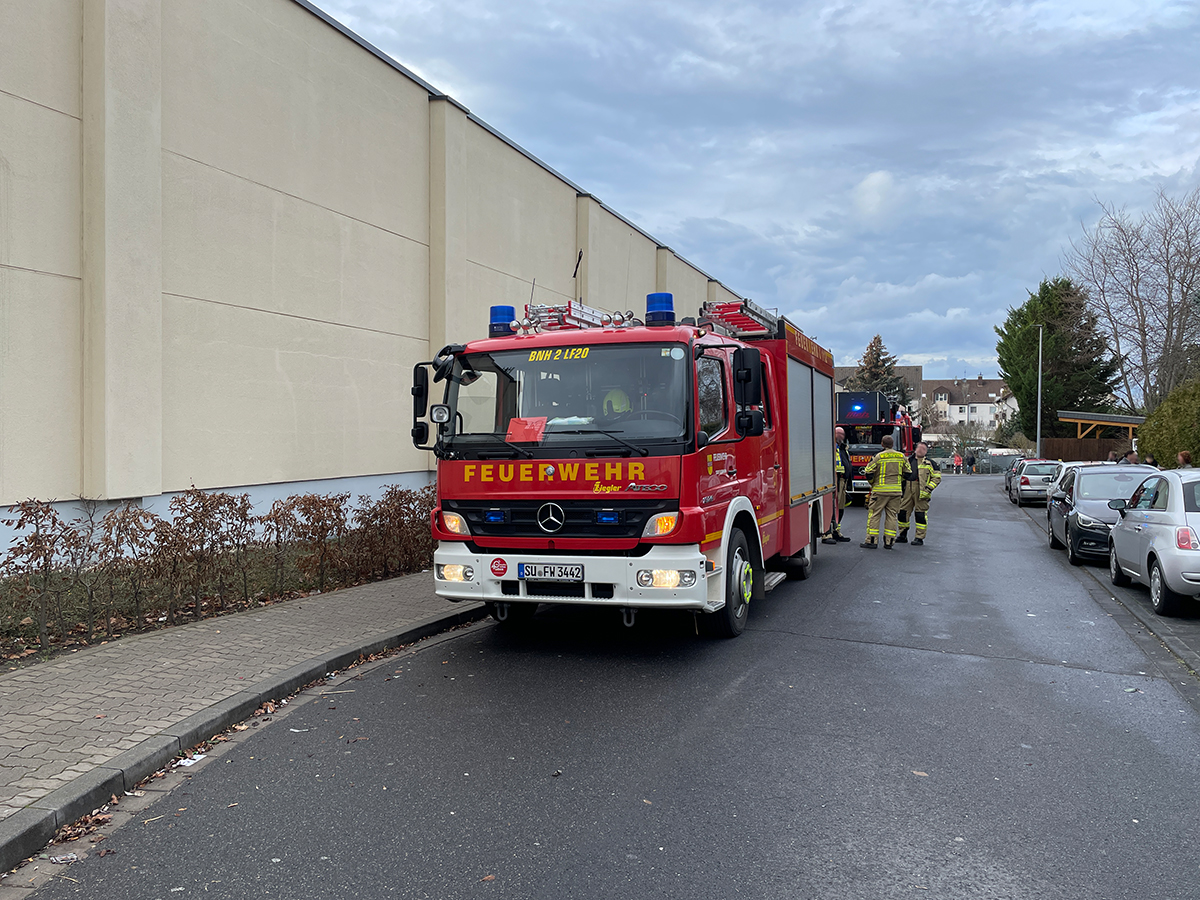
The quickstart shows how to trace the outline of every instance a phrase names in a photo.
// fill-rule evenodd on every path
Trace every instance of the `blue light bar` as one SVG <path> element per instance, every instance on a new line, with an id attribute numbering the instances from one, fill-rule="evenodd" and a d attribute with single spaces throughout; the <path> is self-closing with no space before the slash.
<path id="1" fill-rule="evenodd" d="M 484 514 L 484 522 L 490 524 L 501 524 L 505 522 L 505 512 L 501 510 L 492 509 L 494 510 L 487 510 Z"/>
<path id="2" fill-rule="evenodd" d="M 498 305 L 490 307 L 489 337 L 507 336 L 514 334 L 511 324 L 515 319 L 515 308 L 511 306 Z"/>
<path id="3" fill-rule="evenodd" d="M 648 326 L 673 326 L 676 320 L 673 304 L 673 294 L 665 292 L 647 294 L 647 311 L 646 322 Z"/>
<path id="4" fill-rule="evenodd" d="M 620 515 L 619 511 L 613 510 L 601 510 L 596 513 L 596 520 L 597 524 L 606 525 L 613 525 L 620 524 Z"/>

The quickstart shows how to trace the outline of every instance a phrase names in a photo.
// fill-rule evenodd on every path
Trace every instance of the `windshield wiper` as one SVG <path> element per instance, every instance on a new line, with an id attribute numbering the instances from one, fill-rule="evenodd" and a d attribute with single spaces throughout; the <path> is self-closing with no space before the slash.
<path id="1" fill-rule="evenodd" d="M 649 455 L 649 450 L 643 447 L 640 447 L 626 441 L 620 437 L 614 431 L 593 428 L 593 429 L 559 431 L 555 429 L 554 434 L 575 434 L 577 435 L 599 433 L 610 437 L 625 447 L 643 457 Z M 600 454 L 602 451 L 589 450 L 585 452 L 585 455 L 592 457 Z"/>
<path id="2" fill-rule="evenodd" d="M 480 434 L 472 434 L 471 437 L 481 437 L 490 438 L 503 444 L 511 449 L 511 454 L 507 451 L 482 451 L 477 454 L 480 458 L 513 458 L 513 456 L 523 456 L 526 458 L 533 458 L 533 452 L 511 443 L 498 435 L 492 434 L 482 433 Z M 461 453 L 463 448 L 459 447 L 455 449 Z M 459 435 L 460 438 L 466 435 Z"/>

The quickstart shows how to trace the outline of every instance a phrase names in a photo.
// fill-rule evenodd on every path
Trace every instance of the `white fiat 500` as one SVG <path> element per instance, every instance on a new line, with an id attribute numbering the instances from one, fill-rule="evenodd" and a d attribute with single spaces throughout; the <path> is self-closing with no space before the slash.
<path id="1" fill-rule="evenodd" d="M 1151 601 L 1156 612 L 1166 616 L 1179 614 L 1200 591 L 1200 470 L 1188 469 L 1155 473 L 1144 479 L 1128 500 L 1114 499 L 1107 505 L 1119 511 L 1120 516 L 1110 535 L 1109 550 L 1110 578 L 1115 585 L 1128 584 L 1131 578 L 1149 586 Z"/>

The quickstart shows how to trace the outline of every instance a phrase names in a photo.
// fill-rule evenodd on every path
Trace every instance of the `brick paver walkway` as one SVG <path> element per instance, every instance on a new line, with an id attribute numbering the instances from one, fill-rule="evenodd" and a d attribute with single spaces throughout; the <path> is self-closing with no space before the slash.
<path id="1" fill-rule="evenodd" d="M 443 613 L 460 611 L 470 604 L 451 604 L 433 594 L 431 575 L 427 572 L 302 599 L 152 633 L 128 637 L 0 676 L 0 821 L 166 728 L 277 673 L 325 653 L 404 628 Z"/>

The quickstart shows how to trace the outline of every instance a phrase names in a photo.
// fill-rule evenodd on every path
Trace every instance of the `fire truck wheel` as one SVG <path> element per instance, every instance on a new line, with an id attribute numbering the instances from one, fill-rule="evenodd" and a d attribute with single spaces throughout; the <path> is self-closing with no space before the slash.
<path id="1" fill-rule="evenodd" d="M 514 602 L 507 604 L 507 614 L 502 620 L 500 616 L 500 604 L 495 602 L 487 603 L 489 614 L 504 628 L 517 628 L 525 626 L 530 622 L 537 610 L 539 604 L 531 602 Z"/>
<path id="2" fill-rule="evenodd" d="M 747 541 L 742 531 L 735 528 L 731 531 L 727 554 L 726 577 L 726 602 L 724 607 L 706 617 L 712 632 L 715 636 L 727 638 L 738 637 L 745 629 L 754 582 L 754 573 Z"/>

